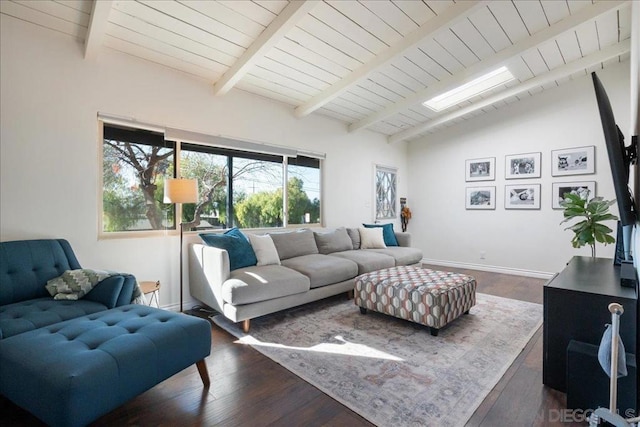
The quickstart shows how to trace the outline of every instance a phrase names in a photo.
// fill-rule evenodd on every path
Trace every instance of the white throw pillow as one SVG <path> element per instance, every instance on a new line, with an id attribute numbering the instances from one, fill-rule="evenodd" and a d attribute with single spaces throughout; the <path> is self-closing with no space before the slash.
<path id="1" fill-rule="evenodd" d="M 279 265 L 281 264 L 277 250 L 270 235 L 261 235 L 247 234 L 256 256 L 258 266 L 275 264 Z"/>
<path id="2" fill-rule="evenodd" d="M 360 246 L 361 249 L 381 249 L 387 247 L 384 242 L 383 234 L 383 230 L 380 226 L 375 228 L 359 228 L 360 238 L 361 239 Z"/>

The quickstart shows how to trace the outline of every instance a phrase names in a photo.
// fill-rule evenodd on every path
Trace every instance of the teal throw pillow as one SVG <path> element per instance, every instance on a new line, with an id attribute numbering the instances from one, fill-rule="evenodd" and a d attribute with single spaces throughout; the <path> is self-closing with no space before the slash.
<path id="1" fill-rule="evenodd" d="M 235 227 L 222 234 L 214 233 L 200 233 L 199 235 L 206 245 L 215 247 L 226 250 L 228 252 L 230 263 L 230 270 L 233 270 L 245 267 L 252 266 L 257 264 L 257 259 L 254 251 L 248 239 L 238 228 Z"/>
<path id="2" fill-rule="evenodd" d="M 362 224 L 366 228 L 383 228 L 383 239 L 386 246 L 399 246 L 393 228 L 393 224 L 389 223 L 390 224 Z"/>

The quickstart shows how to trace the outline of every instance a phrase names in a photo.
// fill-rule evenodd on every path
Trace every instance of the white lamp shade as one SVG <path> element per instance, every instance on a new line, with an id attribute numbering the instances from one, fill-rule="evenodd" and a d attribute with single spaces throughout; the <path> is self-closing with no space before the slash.
<path id="1" fill-rule="evenodd" d="M 164 203 L 196 203 L 198 200 L 198 185 L 196 179 L 166 179 L 164 183 Z"/>

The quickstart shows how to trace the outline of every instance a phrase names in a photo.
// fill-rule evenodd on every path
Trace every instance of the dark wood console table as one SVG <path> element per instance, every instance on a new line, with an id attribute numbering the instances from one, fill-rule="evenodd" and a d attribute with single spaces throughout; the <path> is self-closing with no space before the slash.
<path id="1" fill-rule="evenodd" d="M 566 370 L 567 348 L 571 339 L 599 346 L 605 324 L 611 323 L 611 315 L 608 309 L 609 302 L 617 302 L 623 305 L 624 313 L 620 319 L 620 335 L 628 353 L 635 353 L 636 346 L 637 310 L 637 298 L 636 289 L 621 287 L 619 269 L 614 267 L 612 259 L 576 256 L 568 263 L 566 268 L 549 281 L 544 287 L 543 360 L 543 384 L 566 393 Z"/>

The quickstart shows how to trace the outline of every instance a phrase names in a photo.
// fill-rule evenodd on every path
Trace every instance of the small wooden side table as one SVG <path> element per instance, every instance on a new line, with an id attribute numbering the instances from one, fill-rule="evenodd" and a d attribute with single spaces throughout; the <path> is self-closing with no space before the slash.
<path id="1" fill-rule="evenodd" d="M 155 298 L 155 303 L 156 307 L 160 308 L 159 301 L 159 297 L 160 281 L 142 281 L 139 283 L 143 294 L 147 295 L 148 294 L 152 294 L 149 300 L 148 304 L 150 307 Z"/>

